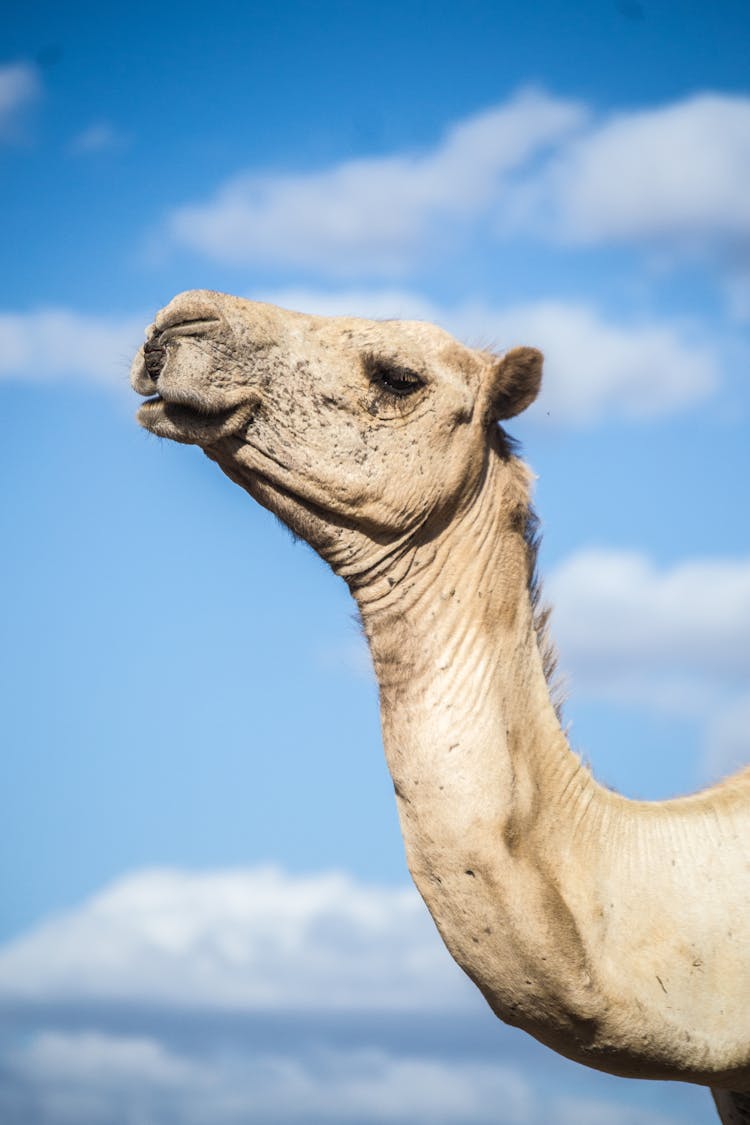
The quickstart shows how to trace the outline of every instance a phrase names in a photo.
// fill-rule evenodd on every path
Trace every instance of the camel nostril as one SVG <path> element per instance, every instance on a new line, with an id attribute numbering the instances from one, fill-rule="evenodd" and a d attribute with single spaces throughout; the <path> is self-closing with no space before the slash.
<path id="1" fill-rule="evenodd" d="M 158 336 L 146 342 L 143 347 L 144 361 L 146 370 L 150 378 L 156 383 L 166 361 L 166 349 L 160 341 Z"/>

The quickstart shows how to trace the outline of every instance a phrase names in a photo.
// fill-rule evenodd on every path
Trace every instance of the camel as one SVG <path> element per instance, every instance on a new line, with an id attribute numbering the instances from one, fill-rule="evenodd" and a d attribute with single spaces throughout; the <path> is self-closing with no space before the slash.
<path id="1" fill-rule="evenodd" d="M 144 397 L 137 419 L 152 434 L 200 447 L 234 481 L 311 545 L 346 582 L 358 605 L 379 685 L 383 740 L 411 874 L 451 955 L 481 991 L 494 1013 L 569 1058 L 615 1075 L 686 1081 L 711 1087 L 722 1122 L 750 1124 L 750 769 L 698 794 L 660 802 L 632 801 L 599 785 L 568 744 L 549 683 L 553 655 L 535 573 L 537 526 L 529 501 L 530 474 L 501 425 L 531 404 L 540 389 L 543 356 L 531 347 L 517 347 L 499 356 L 465 347 L 440 328 L 425 323 L 312 316 L 209 291 L 182 292 L 157 315 L 132 366 L 131 386 Z"/>

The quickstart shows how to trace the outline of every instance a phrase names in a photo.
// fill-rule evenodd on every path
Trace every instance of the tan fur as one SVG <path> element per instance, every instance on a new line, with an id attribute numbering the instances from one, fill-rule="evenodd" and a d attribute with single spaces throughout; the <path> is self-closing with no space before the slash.
<path id="1" fill-rule="evenodd" d="M 234 480 L 308 541 L 347 582 L 357 601 L 379 681 L 384 745 L 393 780 L 410 870 L 448 948 L 498 1014 L 573 1059 L 616 1074 L 691 1081 L 733 1091 L 750 1090 L 750 769 L 705 793 L 664 803 L 631 802 L 600 787 L 569 750 L 548 690 L 552 659 L 534 576 L 536 528 L 529 506 L 528 473 L 496 421 L 526 407 L 538 391 L 542 357 L 533 349 L 517 349 L 501 359 L 464 348 L 440 329 L 423 323 L 312 317 L 203 290 L 181 294 L 158 315 L 133 366 L 132 385 L 140 394 L 160 396 L 140 409 L 139 421 L 155 434 L 200 446 Z M 743 1102 L 721 1092 L 720 1113 L 737 1113 Z"/>

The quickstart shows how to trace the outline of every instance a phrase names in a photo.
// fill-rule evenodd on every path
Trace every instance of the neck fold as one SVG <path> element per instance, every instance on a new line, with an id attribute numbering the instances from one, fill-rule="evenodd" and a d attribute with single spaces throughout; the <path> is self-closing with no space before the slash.
<path id="1" fill-rule="evenodd" d="M 392 571 L 381 574 L 374 585 L 355 590 L 380 687 L 381 711 L 388 764 L 402 801 L 411 798 L 410 789 L 427 784 L 433 797 L 476 812 L 478 793 L 484 794 L 479 804 L 501 824 L 518 816 L 517 803 L 526 789 L 546 790 L 551 784 L 564 788 L 581 771 L 577 759 L 570 753 L 550 697 L 530 592 L 533 553 L 525 533 L 529 517 L 526 468 L 519 462 L 492 457 L 482 487 L 472 503 L 440 532 L 400 553 Z"/>
<path id="2" fill-rule="evenodd" d="M 535 625 L 530 586 L 531 553 L 525 534 L 528 517 L 527 472 L 520 462 L 492 457 L 479 494 L 444 530 L 401 557 L 396 572 L 356 592 L 379 683 L 384 746 L 395 789 L 409 868 L 453 956 L 472 977 L 504 1020 L 530 1025 L 543 995 L 549 1019 L 549 982 L 541 983 L 549 943 L 565 954 L 574 988 L 589 987 L 581 941 L 562 904 L 563 923 L 554 934 L 540 933 L 536 951 L 529 948 L 524 911 L 541 909 L 538 900 L 558 894 L 537 860 L 522 895 L 517 887 L 521 853 L 534 845 L 535 827 L 566 795 L 576 806 L 591 798 L 595 784 L 569 749 L 550 698 Z M 569 1025 L 570 1011 L 581 1004 L 560 995 L 556 1022 Z M 514 979 L 520 971 L 528 975 L 528 996 L 519 1000 Z M 485 951 L 502 941 L 507 954 L 502 964 Z"/>

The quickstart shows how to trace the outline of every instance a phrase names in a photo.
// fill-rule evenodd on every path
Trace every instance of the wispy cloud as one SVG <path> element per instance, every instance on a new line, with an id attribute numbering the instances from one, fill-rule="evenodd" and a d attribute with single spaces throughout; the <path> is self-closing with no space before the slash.
<path id="1" fill-rule="evenodd" d="M 244 173 L 220 186 L 211 201 L 179 207 L 167 220 L 170 240 L 220 261 L 232 263 L 270 263 L 312 268 L 324 275 L 359 276 L 406 273 L 431 242 L 438 224 L 446 233 L 445 221 L 461 225 L 495 205 L 511 172 L 525 165 L 533 156 L 582 125 L 586 111 L 576 103 L 531 91 L 520 93 L 505 104 L 476 115 L 451 128 L 431 151 L 347 161 L 321 171 L 296 174 Z"/>
<path id="2" fill-rule="evenodd" d="M 479 300 L 454 306 L 440 306 L 419 294 L 404 290 L 323 292 L 298 288 L 271 293 L 269 299 L 285 307 L 326 315 L 357 315 L 429 320 L 446 327 L 466 343 L 503 349 L 520 343 L 541 347 L 546 357 L 544 388 L 531 416 L 565 427 L 584 427 L 616 419 L 643 421 L 667 416 L 708 399 L 720 384 L 721 356 L 696 326 L 653 319 L 615 322 L 602 315 L 594 305 L 550 299 L 508 307 L 493 307 Z"/>
<path id="3" fill-rule="evenodd" d="M 31 103 L 38 99 L 41 94 L 42 86 L 37 68 L 29 63 L 17 62 L 0 66 L 0 140 L 13 138 L 17 133 L 22 116 Z"/>
<path id="4" fill-rule="evenodd" d="M 745 186 L 750 178 L 750 98 L 706 93 L 654 108 L 598 116 L 587 106 L 543 93 L 527 91 L 453 126 L 431 150 L 346 161 L 319 171 L 279 174 L 246 171 L 223 183 L 209 201 L 178 207 L 167 219 L 167 236 L 172 242 L 229 264 L 270 264 L 314 270 L 322 276 L 368 277 L 405 274 L 465 244 L 467 229 L 481 230 L 486 241 L 520 235 L 570 246 L 641 243 L 677 258 L 697 255 L 721 259 L 730 273 L 745 270 L 750 262 L 750 207 Z"/>
<path id="5" fill-rule="evenodd" d="M 130 360 L 142 340 L 147 317 L 118 318 L 93 316 L 58 308 L 24 313 L 0 312 L 0 378 L 14 378 L 26 381 L 68 378 L 91 379 L 99 383 L 126 386 Z"/>
<path id="6" fill-rule="evenodd" d="M 104 121 L 92 124 L 72 138 L 70 145 L 70 151 L 76 155 L 86 155 L 119 148 L 125 143 L 125 139 L 111 123 Z"/>

